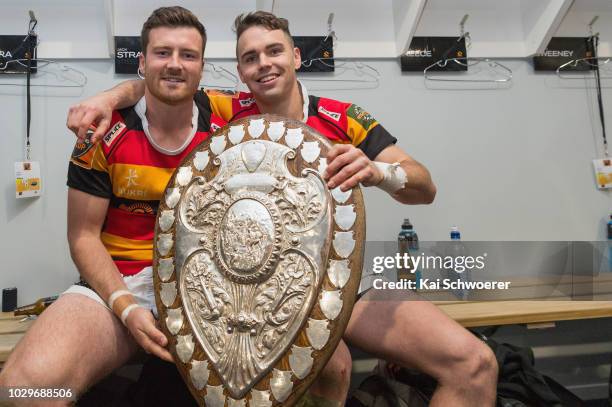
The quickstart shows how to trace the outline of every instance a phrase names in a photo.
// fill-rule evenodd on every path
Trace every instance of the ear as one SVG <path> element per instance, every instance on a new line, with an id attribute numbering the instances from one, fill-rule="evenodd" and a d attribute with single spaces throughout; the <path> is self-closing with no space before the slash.
<path id="1" fill-rule="evenodd" d="M 295 66 L 294 66 L 297 71 L 301 66 L 302 63 L 301 58 L 301 53 L 299 48 L 298 47 L 294 47 L 293 51 L 294 55 Z"/>
<path id="2" fill-rule="evenodd" d="M 240 63 L 237 63 L 237 71 L 240 79 L 242 83 L 245 83 L 245 80 L 242 72 Z"/>
<path id="3" fill-rule="evenodd" d="M 200 84 L 202 81 L 203 75 L 204 77 L 204 73 L 205 61 L 203 57 L 202 60 L 202 66 L 200 71 L 199 72 L 198 85 L 198 89 L 199 89 L 201 85 Z"/>
<path id="4" fill-rule="evenodd" d="M 145 75 L 145 59 L 144 52 L 140 54 L 139 59 L 139 69 L 142 74 Z"/>

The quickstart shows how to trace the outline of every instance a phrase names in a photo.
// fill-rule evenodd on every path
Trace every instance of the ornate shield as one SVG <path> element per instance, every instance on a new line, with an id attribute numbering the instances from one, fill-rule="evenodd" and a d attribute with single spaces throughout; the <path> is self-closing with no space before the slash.
<path id="1" fill-rule="evenodd" d="M 362 268 L 365 224 L 362 194 L 358 188 L 345 192 L 328 189 L 321 173 L 326 167 L 325 157 L 331 145 L 328 140 L 303 123 L 273 116 L 263 115 L 239 120 L 219 130 L 185 158 L 171 179 L 159 207 L 155 233 L 154 280 L 161 327 L 169 339 L 169 348 L 184 379 L 198 403 L 207 406 L 264 406 L 293 405 L 308 388 L 334 351 L 348 322 L 356 296 Z"/>

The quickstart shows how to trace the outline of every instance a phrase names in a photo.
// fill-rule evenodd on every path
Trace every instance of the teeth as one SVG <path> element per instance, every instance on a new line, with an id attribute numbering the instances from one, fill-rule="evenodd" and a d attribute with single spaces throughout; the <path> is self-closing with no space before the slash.
<path id="1" fill-rule="evenodd" d="M 278 77 L 278 75 L 269 75 L 260 79 L 259 82 L 260 82 L 264 83 L 272 80 Z"/>

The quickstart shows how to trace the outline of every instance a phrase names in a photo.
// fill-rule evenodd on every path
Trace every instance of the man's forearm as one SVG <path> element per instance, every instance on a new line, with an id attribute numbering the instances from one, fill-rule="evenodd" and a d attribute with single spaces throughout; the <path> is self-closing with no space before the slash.
<path id="1" fill-rule="evenodd" d="M 78 270 L 82 277 L 101 297 L 106 302 L 112 292 L 127 288 L 111 257 L 98 236 L 81 235 L 83 236 L 69 237 L 69 244 L 72 258 Z"/>
<path id="2" fill-rule="evenodd" d="M 125 108 L 136 104 L 138 101 L 144 94 L 145 85 L 143 80 L 128 80 L 130 81 L 125 81 L 110 89 L 103 92 L 102 95 L 109 98 L 108 100 L 113 110 Z"/>
<path id="3" fill-rule="evenodd" d="M 405 204 L 428 204 L 433 202 L 436 194 L 436 188 L 431 178 L 429 171 L 421 164 L 413 160 L 400 161 L 400 165 L 407 175 L 407 181 L 404 187 L 391 194 L 394 199 Z"/>

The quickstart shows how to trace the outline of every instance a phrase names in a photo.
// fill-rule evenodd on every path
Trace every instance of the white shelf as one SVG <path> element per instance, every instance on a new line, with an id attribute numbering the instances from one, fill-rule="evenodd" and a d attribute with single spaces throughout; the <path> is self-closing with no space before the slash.
<path id="1" fill-rule="evenodd" d="M 524 58 L 543 52 L 552 36 L 588 36 L 588 24 L 596 14 L 601 17 L 593 29 L 601 34 L 600 55 L 612 55 L 612 0 L 326 0 L 276 0 L 274 13 L 290 20 L 291 31 L 295 35 L 326 35 L 329 13 L 335 13 L 333 26 L 338 38 L 334 54 L 340 58 L 395 58 L 407 50 L 413 36 L 459 36 L 459 21 L 466 14 L 470 14 L 465 29 L 470 32 L 472 40 L 468 55 L 473 57 Z M 38 31 L 40 39 L 39 57 L 58 59 L 106 59 L 112 56 L 115 35 L 139 35 L 142 24 L 153 9 L 169 3 L 159 0 L 0 0 L 0 34 L 26 34 L 29 10 L 34 10 L 39 20 Z M 205 24 L 208 36 L 206 58 L 211 59 L 233 59 L 235 51 L 235 35 L 232 30 L 233 19 L 240 13 L 261 9 L 271 10 L 273 0 L 185 0 L 179 3 L 194 12 Z"/>
<path id="2" fill-rule="evenodd" d="M 599 16 L 593 27 L 593 31 L 600 34 L 600 42 L 598 50 L 600 56 L 612 56 L 612 1 L 608 0 L 575 0 L 557 29 L 555 36 L 582 37 L 587 37 L 589 33 L 588 25 L 595 16 Z"/>
<path id="3" fill-rule="evenodd" d="M 397 56 L 394 38 L 393 15 L 392 0 L 367 1 L 363 0 L 310 0 L 306 1 L 288 0 L 276 0 L 275 14 L 288 19 L 290 23 L 290 30 L 293 35 L 326 35 L 328 30 L 327 21 L 330 13 L 334 13 L 333 28 L 337 36 L 335 51 L 335 56 L 339 58 L 385 58 Z"/>
<path id="4" fill-rule="evenodd" d="M 459 23 L 465 14 L 470 15 L 464 28 L 471 35 L 471 47 L 468 51 L 468 56 L 475 57 L 518 58 L 528 57 L 540 52 L 544 49 L 556 27 L 571 4 L 571 0 L 428 0 L 414 34 L 420 36 L 459 36 Z"/>
<path id="5" fill-rule="evenodd" d="M 36 29 L 39 35 L 38 57 L 51 59 L 88 58 L 108 58 L 108 46 L 107 29 L 105 23 L 105 6 L 103 0 L 32 0 L 12 1 L 2 0 L 0 7 L 0 34 L 23 35 L 27 34 L 29 18 L 28 11 L 33 10 L 38 21 Z"/>

